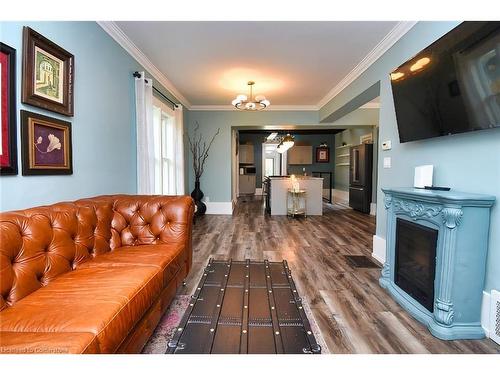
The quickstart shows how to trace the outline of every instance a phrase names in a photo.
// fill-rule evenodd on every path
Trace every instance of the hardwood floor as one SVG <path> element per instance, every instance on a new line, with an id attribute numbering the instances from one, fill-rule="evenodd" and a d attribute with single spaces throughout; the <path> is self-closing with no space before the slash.
<path id="1" fill-rule="evenodd" d="M 263 215 L 263 201 L 258 197 L 240 199 L 233 216 L 207 215 L 196 220 L 193 233 L 193 268 L 187 280 L 187 285 L 179 292 L 191 295 L 209 258 L 243 260 L 247 258 L 258 260 L 268 259 L 274 261 L 287 260 L 301 296 L 308 301 L 315 318 L 331 353 L 500 353 L 500 347 L 490 340 L 466 340 L 442 341 L 432 336 L 427 329 L 403 310 L 378 284 L 380 268 L 356 268 L 343 256 L 348 255 L 365 255 L 371 257 L 372 237 L 375 231 L 375 219 L 339 205 L 325 205 L 324 215 L 299 219 Z"/>

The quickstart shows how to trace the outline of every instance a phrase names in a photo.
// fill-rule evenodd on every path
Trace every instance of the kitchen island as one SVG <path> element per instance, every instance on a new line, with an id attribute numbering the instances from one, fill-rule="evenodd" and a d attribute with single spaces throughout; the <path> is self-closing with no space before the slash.
<path id="1" fill-rule="evenodd" d="M 268 177 L 268 192 L 269 196 L 266 204 L 268 205 L 268 212 L 272 215 L 287 215 L 287 191 L 292 188 L 292 179 L 287 176 Z M 322 215 L 322 200 L 323 178 L 297 175 L 296 178 L 299 184 L 300 190 L 306 190 L 306 215 Z"/>

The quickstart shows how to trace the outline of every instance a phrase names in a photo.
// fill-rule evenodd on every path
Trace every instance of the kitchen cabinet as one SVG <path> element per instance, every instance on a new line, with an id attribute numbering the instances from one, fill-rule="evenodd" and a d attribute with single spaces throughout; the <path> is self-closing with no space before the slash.
<path id="1" fill-rule="evenodd" d="M 256 186 L 256 176 L 254 175 L 239 175 L 239 193 L 242 194 L 255 194 Z"/>
<path id="2" fill-rule="evenodd" d="M 288 164 L 293 165 L 308 165 L 312 164 L 312 152 L 313 154 L 312 146 L 302 145 L 297 145 L 289 149 L 287 156 Z"/>
<path id="3" fill-rule="evenodd" d="M 250 164 L 254 164 L 254 145 L 252 144 L 240 144 L 239 147 L 239 163 Z"/>

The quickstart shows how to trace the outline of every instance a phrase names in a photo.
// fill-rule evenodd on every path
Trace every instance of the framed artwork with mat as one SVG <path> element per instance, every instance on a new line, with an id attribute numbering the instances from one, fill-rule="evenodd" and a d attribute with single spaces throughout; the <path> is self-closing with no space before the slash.
<path id="1" fill-rule="evenodd" d="M 68 116 L 74 116 L 73 92 L 74 78 L 74 56 L 70 53 L 29 27 L 23 27 L 23 61 L 22 84 L 22 102 L 28 104 Z"/>
<path id="2" fill-rule="evenodd" d="M 330 151 L 329 147 L 317 147 L 316 150 L 316 162 L 319 163 L 329 163 L 329 151 Z"/>
<path id="3" fill-rule="evenodd" d="M 72 152 L 71 123 L 32 112 L 21 110 L 21 117 L 22 160 L 22 175 L 61 175 L 73 173 L 72 162 Z"/>

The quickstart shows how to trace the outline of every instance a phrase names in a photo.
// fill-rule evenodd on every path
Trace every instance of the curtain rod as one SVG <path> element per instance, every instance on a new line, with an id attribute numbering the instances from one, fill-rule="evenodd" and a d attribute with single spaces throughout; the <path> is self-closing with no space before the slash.
<path id="1" fill-rule="evenodd" d="M 178 108 L 179 107 L 177 103 L 174 102 L 165 95 L 159 90 L 156 87 L 152 86 L 153 90 L 164 99 L 171 103 L 174 107 L 174 108 Z M 137 78 L 141 78 L 141 74 L 137 71 L 133 73 L 133 76 Z M 148 83 L 147 79 L 145 79 L 145 82 Z"/>

